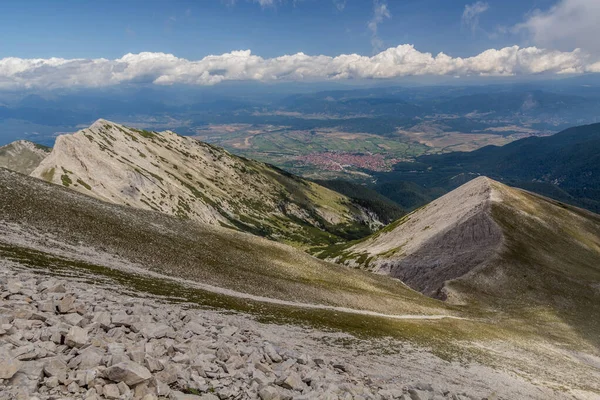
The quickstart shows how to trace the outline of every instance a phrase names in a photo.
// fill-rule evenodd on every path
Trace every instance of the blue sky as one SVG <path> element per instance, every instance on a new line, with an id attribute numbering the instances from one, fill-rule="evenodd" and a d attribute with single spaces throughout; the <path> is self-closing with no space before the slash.
<path id="1" fill-rule="evenodd" d="M 7 1 L 3 2 L 0 20 L 0 57 L 43 58 L 53 57 L 76 58 L 117 58 L 125 54 L 145 51 L 170 53 L 190 59 L 197 59 L 209 54 L 220 54 L 235 50 L 252 49 L 253 53 L 266 57 L 297 53 L 334 55 L 346 53 L 372 54 L 371 33 L 367 26 L 373 15 L 374 4 L 373 0 L 347 0 L 344 7 L 337 6 L 345 2 L 329 0 L 309 0 L 276 2 L 271 6 L 264 6 L 252 1 L 238 0 L 233 4 L 229 1 L 212 0 L 194 1 L 50 1 Z M 555 1 L 548 0 L 488 0 L 489 9 L 480 16 L 479 28 L 474 31 L 462 23 L 461 17 L 468 2 L 453 0 L 396 0 L 386 2 L 390 15 L 378 25 L 378 35 L 386 48 L 406 43 L 414 44 L 419 50 L 436 53 L 443 51 L 454 56 L 470 56 L 492 47 L 497 48 L 515 44 L 526 44 L 527 39 L 515 34 L 494 35 L 496 28 L 512 26 L 521 22 L 535 9 L 548 9 Z"/>
<path id="2" fill-rule="evenodd" d="M 0 89 L 79 87 L 99 87 L 140 82 L 161 85 L 213 85 L 228 81 L 257 81 L 261 82 L 370 80 L 422 76 L 467 77 L 553 75 L 600 73 L 600 0 L 217 0 L 175 1 L 158 0 L 48 1 L 20 1 L 5 0 L 0 5 Z"/>

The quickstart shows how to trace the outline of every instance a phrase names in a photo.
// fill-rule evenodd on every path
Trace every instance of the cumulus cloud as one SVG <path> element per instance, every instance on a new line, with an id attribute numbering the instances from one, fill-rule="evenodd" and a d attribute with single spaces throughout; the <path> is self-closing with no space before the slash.
<path id="1" fill-rule="evenodd" d="M 373 15 L 372 19 L 368 23 L 368 27 L 371 32 L 371 43 L 374 51 L 380 51 L 383 46 L 383 41 L 379 38 L 378 33 L 378 26 L 386 19 L 392 18 L 390 13 L 386 2 L 382 2 L 379 0 L 374 0 L 374 8 Z"/>
<path id="2" fill-rule="evenodd" d="M 211 55 L 198 60 L 188 60 L 171 54 L 146 52 L 137 54 L 128 54 L 118 59 L 66 59 L 60 58 L 38 59 L 6 58 L 0 59 L 0 89 L 38 88 L 93 87 L 117 85 L 127 83 L 153 83 L 159 85 L 183 84 L 192 85 L 212 85 L 227 81 L 257 81 L 266 82 L 289 81 L 314 81 L 356 79 L 386 79 L 408 76 L 439 75 L 456 76 L 500 76 L 600 72 L 600 61 L 578 49 L 568 52 L 542 49 L 534 47 L 522 48 L 515 46 L 498 49 L 490 49 L 472 57 L 452 57 L 444 53 L 434 54 L 419 51 L 411 45 L 406 44 L 390 48 L 370 57 L 356 54 L 344 54 L 333 57 L 321 55 L 313 56 L 300 53 L 272 58 L 265 58 L 252 54 L 250 50 L 234 51 L 220 55 Z"/>
<path id="3" fill-rule="evenodd" d="M 515 31 L 526 31 L 530 36 L 533 43 L 539 46 L 554 48 L 562 50 L 576 48 L 581 48 L 600 55 L 600 23 L 600 0 L 559 0 L 554 6 L 545 11 L 537 10 L 529 15 L 526 21 L 516 26 Z"/>
<path id="4" fill-rule="evenodd" d="M 480 15 L 487 11 L 489 8 L 489 3 L 481 1 L 476 2 L 472 4 L 466 4 L 462 16 L 462 24 L 470 28 L 474 32 L 479 26 L 479 21 Z"/>

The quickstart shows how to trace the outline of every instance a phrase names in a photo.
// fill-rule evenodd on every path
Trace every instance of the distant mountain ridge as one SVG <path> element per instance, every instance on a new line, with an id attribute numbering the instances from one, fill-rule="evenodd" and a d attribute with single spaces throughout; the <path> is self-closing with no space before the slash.
<path id="1" fill-rule="evenodd" d="M 415 163 L 400 163 L 394 166 L 394 171 L 388 174 L 381 174 L 380 183 L 387 184 L 402 181 L 411 181 L 427 188 L 440 188 L 453 189 L 473 177 L 484 175 L 511 185 L 521 187 L 553 198 L 589 209 L 596 212 L 600 211 L 600 123 L 570 128 L 548 137 L 531 137 L 515 141 L 501 147 L 489 146 L 470 152 L 460 152 L 418 157 Z"/>
<path id="2" fill-rule="evenodd" d="M 0 147 L 0 167 L 6 168 L 25 174 L 30 174 L 40 163 L 50 153 L 51 149 L 26 140 L 20 140 Z"/>
<path id="3" fill-rule="evenodd" d="M 354 203 L 347 197 L 309 181 L 304 180 L 269 165 L 235 156 L 222 149 L 170 131 L 154 132 L 130 128 L 101 119 L 89 127 L 74 134 L 59 136 L 51 154 L 43 160 L 31 175 L 75 190 L 105 201 L 153 210 L 206 223 L 230 227 L 283 241 L 304 244 L 331 242 L 364 236 L 381 224 L 375 214 Z"/>

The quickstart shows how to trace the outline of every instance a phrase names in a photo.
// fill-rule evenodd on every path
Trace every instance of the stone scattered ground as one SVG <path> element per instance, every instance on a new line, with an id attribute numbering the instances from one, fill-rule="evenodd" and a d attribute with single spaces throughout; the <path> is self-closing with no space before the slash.
<path id="1" fill-rule="evenodd" d="M 259 323 L 246 316 L 194 308 L 190 305 L 165 303 L 160 298 L 128 296 L 101 282 L 91 283 L 78 278 L 53 277 L 26 270 L 15 263 L 4 261 L 0 263 L 0 399 L 153 399 L 164 398 L 192 400 L 241 399 L 350 399 L 455 400 L 480 399 L 573 398 L 546 391 L 514 376 L 480 366 L 462 366 L 446 362 L 404 343 L 389 340 L 363 341 L 338 332 L 322 332 L 307 328 Z"/>

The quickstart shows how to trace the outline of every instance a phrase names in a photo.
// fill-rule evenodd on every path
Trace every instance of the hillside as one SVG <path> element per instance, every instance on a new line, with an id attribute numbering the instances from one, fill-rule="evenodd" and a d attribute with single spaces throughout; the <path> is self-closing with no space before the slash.
<path id="1" fill-rule="evenodd" d="M 490 146 L 471 152 L 459 152 L 437 155 L 418 157 L 416 163 L 401 163 L 396 165 L 394 172 L 380 176 L 382 184 L 390 182 L 411 181 L 428 188 L 439 188 L 452 189 L 463 179 L 481 175 L 485 175 L 497 180 L 534 191 L 596 212 L 600 211 L 600 142 L 600 123 L 567 129 L 549 137 L 532 137 L 518 140 L 501 147 Z"/>
<path id="2" fill-rule="evenodd" d="M 405 210 L 397 203 L 365 185 L 344 180 L 315 180 L 314 182 L 351 198 L 353 201 L 374 212 L 381 217 L 382 222 L 387 224 L 397 219 L 406 214 Z"/>
<path id="3" fill-rule="evenodd" d="M 407 288 L 399 282 L 376 275 L 356 270 L 352 270 L 316 259 L 293 247 L 222 227 L 186 220 L 160 213 L 107 203 L 62 187 L 0 168 L 0 228 L 1 258 L 7 257 L 46 260 L 63 257 L 78 260 L 80 266 L 100 265 L 145 270 L 144 275 L 159 273 L 172 278 L 188 279 L 225 290 L 281 300 L 349 307 L 381 312 L 395 313 L 404 311 L 419 312 L 430 310 L 445 312 L 442 307 Z"/>
<path id="4" fill-rule="evenodd" d="M 49 148 L 35 144 L 25 140 L 19 140 L 4 146 L 0 147 L 0 167 L 6 168 L 25 174 L 30 174 L 50 152 Z"/>
<path id="5" fill-rule="evenodd" d="M 105 201 L 156 211 L 201 222 L 234 228 L 281 241 L 302 244 L 326 243 L 365 236 L 381 224 L 375 215 L 354 203 L 347 197 L 309 181 L 301 179 L 269 165 L 235 156 L 222 149 L 170 131 L 154 132 L 130 128 L 104 120 L 98 120 L 90 127 L 73 134 L 59 136 L 51 153 L 31 175 Z"/>
<path id="6" fill-rule="evenodd" d="M 38 360 L 24 361 L 24 366 L 47 360 L 54 354 L 41 351 L 45 336 L 39 341 L 32 334 L 54 323 L 70 344 L 75 342 L 66 323 L 83 325 L 88 342 L 80 351 L 118 351 L 118 342 L 128 345 L 144 336 L 158 335 L 146 342 L 156 346 L 159 333 L 168 324 L 175 330 L 178 353 L 190 349 L 193 358 L 198 351 L 224 354 L 222 349 L 264 345 L 264 339 L 273 340 L 302 352 L 313 349 L 306 374 L 323 370 L 321 358 L 328 352 L 335 377 L 342 372 L 361 378 L 369 370 L 377 387 L 392 387 L 408 393 L 406 386 L 420 388 L 422 396 L 434 391 L 420 383 L 435 382 L 436 386 L 483 397 L 548 399 L 593 399 L 598 390 L 597 327 L 592 331 L 581 330 L 577 321 L 553 318 L 535 319 L 518 311 L 500 313 L 485 306 L 452 306 L 413 291 L 398 280 L 318 260 L 293 247 L 221 227 L 181 219 L 161 213 L 112 204 L 0 168 L 0 263 L 3 275 L 0 279 L 6 297 L 5 313 L 17 315 L 11 333 L 0 338 L 22 346 L 14 352 L 34 348 Z M 236 332 L 246 335 L 246 319 L 260 324 L 263 337 L 252 334 L 250 341 L 231 336 Z M 576 309 L 593 325 L 597 320 L 597 298 L 591 297 L 592 306 Z M 205 330 L 187 321 L 207 317 L 205 337 L 191 337 L 185 330 L 193 325 L 194 334 Z M 243 369 L 210 358 L 208 368 L 245 373 Z M 192 387 L 198 382 L 181 374 L 171 391 Z M 184 367 L 177 352 L 169 352 L 169 358 L 160 357 L 165 366 Z M 229 374 L 220 374 L 210 381 L 218 390 L 232 382 Z M 258 374 L 250 368 L 249 376 L 236 374 L 238 383 L 249 386 Z M 59 300 L 59 314 L 49 316 L 48 298 Z M 10 382 L 27 382 L 38 378 L 16 374 Z M 569 283 L 564 287 L 578 290 L 578 297 L 590 292 Z M 68 299 L 76 301 L 77 312 L 67 312 Z M 24 323 L 26 317 L 46 318 L 46 322 Z M 273 369 L 291 366 L 282 360 L 270 364 Z M 384 383 L 379 381 L 383 371 L 394 371 Z M 67 365 L 76 371 L 81 355 Z M 314 374 L 309 390 L 319 392 Z M 153 370 L 157 378 L 164 379 L 169 374 Z M 56 346 L 62 354 L 72 350 L 67 346 Z M 303 337 L 303 350 L 293 344 Z M 542 362 L 549 364 L 543 371 L 536 367 Z M 211 391 L 204 385 L 198 385 L 201 392 Z M 106 325 L 106 330 L 98 328 L 98 321 Z M 39 304 L 40 311 L 27 311 Z M 109 308 L 109 317 L 100 310 Z M 174 342 L 169 335 L 165 344 Z M 257 361 L 249 356 L 252 367 Z M 404 371 L 400 378 L 395 371 Z"/>
<path id="7" fill-rule="evenodd" d="M 585 335 L 597 335 L 600 316 L 600 216 L 592 213 L 521 190 L 509 187 L 485 177 L 475 179 L 393 223 L 368 238 L 346 245 L 326 249 L 320 256 L 398 278 L 411 287 L 429 296 L 447 300 L 452 303 L 476 305 L 480 307 L 550 315 L 571 321 Z"/>

